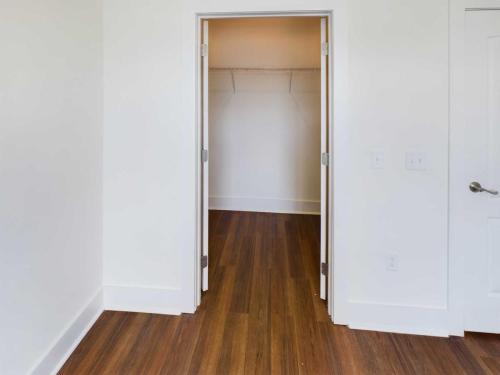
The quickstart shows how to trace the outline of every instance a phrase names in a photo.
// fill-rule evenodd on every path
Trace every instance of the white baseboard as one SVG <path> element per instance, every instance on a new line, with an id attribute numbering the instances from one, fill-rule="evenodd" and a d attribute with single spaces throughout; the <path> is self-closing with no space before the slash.
<path id="1" fill-rule="evenodd" d="M 102 291 L 100 287 L 97 292 L 80 312 L 69 326 L 68 326 L 54 343 L 49 350 L 32 370 L 29 374 L 38 375 L 56 374 L 64 364 L 68 358 L 99 317 L 103 311 Z"/>
<path id="2" fill-rule="evenodd" d="M 184 312 L 183 303 L 184 300 L 181 289 L 152 287 L 130 286 L 105 285 L 103 290 L 104 292 L 104 310 L 139 312 L 172 315 L 179 315 Z"/>
<path id="3" fill-rule="evenodd" d="M 318 215 L 320 212 L 320 201 L 300 200 L 265 198 L 235 197 L 209 197 L 209 208 L 215 210 L 244 211 L 281 213 L 304 214 L 314 214 Z"/>
<path id="4" fill-rule="evenodd" d="M 414 306 L 357 301 L 349 301 L 349 319 L 348 328 L 385 332 L 445 337 L 450 335 L 448 324 L 449 318 L 449 312 L 445 307 L 437 306 Z"/>

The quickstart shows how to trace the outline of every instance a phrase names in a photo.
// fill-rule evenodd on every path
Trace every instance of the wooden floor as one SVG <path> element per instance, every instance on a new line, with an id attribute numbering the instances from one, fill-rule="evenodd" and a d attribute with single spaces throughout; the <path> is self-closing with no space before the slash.
<path id="1" fill-rule="evenodd" d="M 203 298 L 202 303 L 195 315 L 169 316 L 133 313 L 104 312 L 61 370 L 61 374 L 314 374 L 500 374 L 500 336 L 471 333 L 464 338 L 436 338 L 352 330 L 331 324 L 324 303 L 318 298 L 319 238 L 319 217 L 315 216 L 215 211 L 210 213 L 210 289 Z"/>

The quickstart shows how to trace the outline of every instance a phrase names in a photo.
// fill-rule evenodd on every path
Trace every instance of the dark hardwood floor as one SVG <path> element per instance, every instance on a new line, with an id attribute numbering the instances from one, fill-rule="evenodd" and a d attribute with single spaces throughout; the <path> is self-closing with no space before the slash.
<path id="1" fill-rule="evenodd" d="M 352 330 L 330 323 L 325 304 L 318 298 L 319 228 L 319 216 L 213 211 L 210 215 L 210 287 L 195 315 L 172 316 L 105 311 L 62 368 L 60 374 L 345 374 L 500 374 L 500 336 L 481 334 L 469 334 L 464 338 L 438 338 Z"/>

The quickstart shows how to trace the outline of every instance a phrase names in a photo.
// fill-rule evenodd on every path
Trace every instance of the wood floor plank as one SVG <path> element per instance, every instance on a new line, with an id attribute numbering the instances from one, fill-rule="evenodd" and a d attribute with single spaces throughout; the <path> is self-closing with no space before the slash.
<path id="1" fill-rule="evenodd" d="M 238 212 L 233 215 L 228 215 L 227 223 L 226 232 L 222 234 L 225 235 L 226 239 L 224 245 L 221 250 L 221 254 L 212 254 L 211 250 L 209 256 L 212 258 L 214 255 L 219 258 L 218 263 L 214 264 L 215 267 L 222 266 L 236 265 L 238 257 L 237 256 L 236 245 L 239 238 L 241 238 L 238 232 L 239 230 L 242 218 L 239 212 Z M 209 235 L 209 240 L 210 242 L 209 247 L 212 251 L 212 237 L 213 236 Z"/>
<path id="2" fill-rule="evenodd" d="M 108 345 L 113 338 L 113 333 L 117 331 L 122 323 L 126 315 L 125 313 L 118 313 L 105 311 L 100 317 L 90 331 L 84 338 L 80 344 L 75 350 L 62 368 L 60 373 L 75 374 L 89 374 L 95 363 L 95 359 L 105 352 Z"/>
<path id="3" fill-rule="evenodd" d="M 186 374 L 313 374 L 372 375 L 409 374 L 413 375 L 428 374 L 500 374 L 500 335 L 467 334 L 465 338 L 439 338 L 354 330 L 332 324 L 324 301 L 319 299 L 319 216 L 221 211 L 210 211 L 210 250 L 209 290 L 203 293 L 202 301 L 196 313 L 176 316 L 105 311 L 58 373 L 66 375 L 99 374 L 127 375 Z"/>
<path id="4" fill-rule="evenodd" d="M 245 366 L 245 359 L 248 328 L 248 314 L 242 313 L 229 312 L 225 320 L 224 333 L 217 370 L 217 374 L 244 374 Z"/>
<path id="5" fill-rule="evenodd" d="M 205 302 L 207 303 L 203 325 L 204 334 L 200 335 L 193 355 L 189 371 L 190 374 L 215 374 L 219 361 L 221 348 L 223 344 L 225 321 L 230 309 L 232 292 L 235 284 L 236 273 L 234 267 L 230 267 L 224 269 L 221 273 L 224 277 L 225 283 L 221 283 L 220 290 L 214 294 L 211 289 L 207 293 Z"/>
<path id="6" fill-rule="evenodd" d="M 101 360 L 93 370 L 95 373 L 102 374 L 114 374 L 125 373 L 128 371 L 127 366 L 129 357 L 131 354 L 138 336 L 144 333 L 144 330 L 150 318 L 150 314 L 127 314 L 126 322 L 119 331 L 115 341 L 117 344 L 110 348 L 106 355 L 101 357 Z"/>
<path id="7" fill-rule="evenodd" d="M 298 278 L 305 277 L 305 269 L 303 261 L 301 254 L 299 238 L 297 226 L 296 222 L 288 218 L 285 222 L 286 244 L 286 251 L 288 256 L 288 260 L 289 274 L 292 278 Z"/>
<path id="8" fill-rule="evenodd" d="M 183 314 L 182 318 L 179 323 L 173 337 L 172 345 L 168 351 L 169 354 L 164 356 L 163 365 L 158 373 L 165 374 L 187 374 L 189 369 L 197 339 L 200 335 L 201 325 L 203 318 L 203 314 Z"/>
<path id="9" fill-rule="evenodd" d="M 250 374 L 268 374 L 271 370 L 271 353 L 270 348 L 271 332 L 269 328 L 271 316 L 270 303 L 270 283 L 269 260 L 268 252 L 272 244 L 272 237 L 261 232 L 257 232 L 256 244 L 254 258 L 255 271 L 253 275 L 251 288 L 252 290 L 248 319 L 248 329 L 245 362 L 245 373 Z"/>
<path id="10" fill-rule="evenodd" d="M 122 345 L 122 341 L 121 336 L 122 330 L 126 328 L 133 317 L 133 314 L 129 313 L 117 312 L 117 316 L 122 316 L 120 323 L 110 335 L 106 343 L 105 349 L 98 352 L 94 362 L 93 360 L 89 367 L 89 373 L 99 373 L 109 362 L 113 358 L 114 354 L 114 348 Z M 85 374 L 85 371 L 80 373 Z"/>
<path id="11" fill-rule="evenodd" d="M 145 375 L 150 374 L 158 374 L 166 360 L 164 353 L 172 350 L 174 336 L 181 318 L 177 317 L 167 317 L 158 315 L 153 318 L 152 336 L 150 336 L 148 341 L 146 341 L 142 344 L 147 348 L 147 352 L 142 360 L 142 369 L 136 373 Z"/>
<path id="12" fill-rule="evenodd" d="M 252 285 L 251 281 L 254 270 L 253 267 L 253 263 L 255 251 L 255 236 L 244 236 L 240 237 L 236 248 L 235 255 L 238 259 L 236 270 L 236 276 L 235 285 L 233 292 L 231 308 L 231 312 L 248 313 L 252 289 Z"/>
<path id="13" fill-rule="evenodd" d="M 323 368 L 324 362 L 324 347 L 316 344 L 320 342 L 320 334 L 316 319 L 314 319 L 314 309 L 308 279 L 303 279 L 293 279 L 289 281 L 290 296 L 289 300 L 290 304 L 290 308 L 296 335 L 297 351 L 298 360 L 300 365 L 300 373 L 306 374 L 319 373 L 325 373 L 326 369 Z"/>
<path id="14" fill-rule="evenodd" d="M 465 344 L 463 339 L 455 337 L 449 338 L 448 344 L 450 348 L 454 354 L 454 356 L 460 365 L 463 370 L 468 374 L 486 374 L 480 363 L 468 349 Z"/>

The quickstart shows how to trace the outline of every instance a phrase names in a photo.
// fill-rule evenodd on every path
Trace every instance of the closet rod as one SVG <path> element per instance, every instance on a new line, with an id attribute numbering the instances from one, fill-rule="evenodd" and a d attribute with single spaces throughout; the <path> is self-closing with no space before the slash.
<path id="1" fill-rule="evenodd" d="M 224 67 L 222 68 L 211 68 L 208 70 L 213 71 L 275 71 L 279 72 L 284 71 L 282 72 L 301 71 L 318 71 L 321 69 L 319 68 L 243 68 L 239 67 L 239 68 Z"/>

